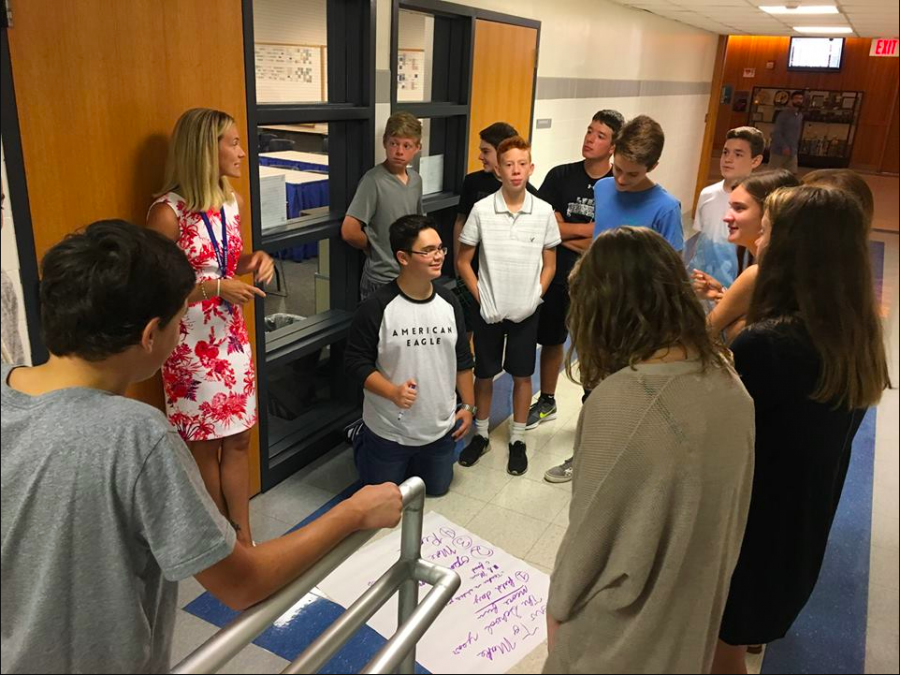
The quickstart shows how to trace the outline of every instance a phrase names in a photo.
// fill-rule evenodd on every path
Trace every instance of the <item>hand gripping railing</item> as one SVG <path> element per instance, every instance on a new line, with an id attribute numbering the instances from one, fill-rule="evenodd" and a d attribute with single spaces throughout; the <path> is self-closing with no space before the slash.
<path id="1" fill-rule="evenodd" d="M 461 581 L 455 572 L 420 559 L 424 510 L 425 486 L 423 480 L 413 477 L 400 485 L 403 501 L 400 559 L 365 592 L 362 596 L 285 669 L 283 673 L 315 673 L 399 590 L 398 630 L 366 666 L 362 673 L 415 673 L 415 646 L 459 588 Z M 375 530 L 356 532 L 336 546 L 303 575 L 266 600 L 247 610 L 172 669 L 172 673 L 215 673 L 375 535 Z M 422 603 L 418 604 L 418 588 L 421 581 L 432 586 Z"/>

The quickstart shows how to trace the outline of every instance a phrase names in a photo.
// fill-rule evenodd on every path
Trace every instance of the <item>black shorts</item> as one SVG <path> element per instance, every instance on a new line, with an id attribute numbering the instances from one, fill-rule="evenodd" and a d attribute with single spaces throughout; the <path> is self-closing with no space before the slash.
<path id="1" fill-rule="evenodd" d="M 486 324 L 479 310 L 475 312 L 474 340 L 475 346 L 475 378 L 491 379 L 503 370 L 515 377 L 530 377 L 534 374 L 537 343 L 537 333 L 540 308 L 532 316 L 518 323 L 507 320 L 494 324 Z"/>
<path id="2" fill-rule="evenodd" d="M 543 298 L 543 303 L 540 307 L 537 340 L 538 344 L 545 346 L 563 345 L 566 341 L 568 334 L 566 327 L 566 318 L 570 303 L 569 296 L 568 282 L 554 279 Z"/>

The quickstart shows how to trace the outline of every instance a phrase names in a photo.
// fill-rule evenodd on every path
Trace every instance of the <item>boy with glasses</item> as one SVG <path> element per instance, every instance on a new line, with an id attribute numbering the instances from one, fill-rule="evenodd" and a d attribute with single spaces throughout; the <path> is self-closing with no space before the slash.
<path id="1" fill-rule="evenodd" d="M 400 269 L 399 277 L 374 293 L 359 307 L 352 326 L 345 356 L 347 372 L 364 385 L 363 426 L 353 438 L 355 460 L 363 483 L 400 482 L 413 475 L 423 478 L 429 496 L 445 495 L 452 481 L 455 443 L 470 430 L 474 414 L 473 361 L 466 336 L 462 308 L 453 293 L 435 282 L 439 277 L 447 251 L 431 218 L 413 215 L 400 217 L 390 228 L 390 245 Z M 457 410 L 457 391 L 463 404 Z"/>

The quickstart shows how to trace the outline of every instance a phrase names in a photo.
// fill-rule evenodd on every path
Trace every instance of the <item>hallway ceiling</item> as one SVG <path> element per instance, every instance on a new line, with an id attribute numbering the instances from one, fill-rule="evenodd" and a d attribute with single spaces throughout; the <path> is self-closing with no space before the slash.
<path id="1" fill-rule="evenodd" d="M 613 0 L 619 4 L 647 11 L 660 16 L 719 34 L 778 35 L 801 35 L 793 30 L 793 26 L 848 26 L 854 30 L 845 36 L 870 37 L 897 37 L 899 19 L 897 0 L 849 0 L 836 2 L 832 0 L 806 0 L 798 5 L 835 5 L 839 10 L 839 14 L 768 14 L 757 7 L 790 4 L 784 0 Z"/>

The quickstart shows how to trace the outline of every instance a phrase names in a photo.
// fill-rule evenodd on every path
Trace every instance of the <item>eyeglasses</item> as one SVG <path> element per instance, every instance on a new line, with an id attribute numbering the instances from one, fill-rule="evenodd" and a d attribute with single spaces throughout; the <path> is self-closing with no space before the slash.
<path id="1" fill-rule="evenodd" d="M 419 255 L 424 257 L 437 258 L 439 253 L 441 257 L 442 256 L 446 256 L 448 252 L 448 247 L 444 246 L 443 247 L 435 248 L 431 249 L 431 248 L 421 251 L 408 250 L 407 252 L 413 254 Z"/>

